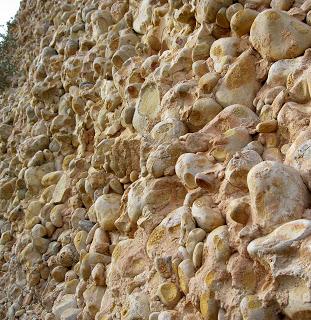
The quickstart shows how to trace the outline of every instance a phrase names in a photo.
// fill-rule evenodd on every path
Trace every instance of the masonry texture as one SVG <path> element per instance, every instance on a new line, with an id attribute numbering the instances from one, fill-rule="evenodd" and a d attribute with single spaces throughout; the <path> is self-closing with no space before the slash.
<path id="1" fill-rule="evenodd" d="M 16 42 L 14 57 L 16 72 L 11 79 L 11 85 L 0 95 L 0 320 L 311 320 L 311 308 L 311 0 L 23 0 L 10 31 Z"/>

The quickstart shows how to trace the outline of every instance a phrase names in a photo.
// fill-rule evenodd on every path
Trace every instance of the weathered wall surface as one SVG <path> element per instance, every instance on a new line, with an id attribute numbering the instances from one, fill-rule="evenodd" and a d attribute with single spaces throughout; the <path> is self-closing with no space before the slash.
<path id="1" fill-rule="evenodd" d="M 15 31 L 17 38 L 20 75 L 11 89 L 5 91 L 0 100 L 0 319 L 89 320 L 266 320 L 311 320 L 311 129 L 309 125 L 311 112 L 311 1 L 271 0 L 101 0 L 23 0 L 17 17 Z"/>

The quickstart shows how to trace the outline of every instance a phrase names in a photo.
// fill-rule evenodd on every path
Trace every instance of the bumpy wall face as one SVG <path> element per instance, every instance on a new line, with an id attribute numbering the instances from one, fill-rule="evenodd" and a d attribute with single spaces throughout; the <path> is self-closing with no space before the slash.
<path id="1" fill-rule="evenodd" d="M 295 0 L 66 0 L 23 0 L 14 31 L 18 44 L 16 55 L 20 62 L 20 74 L 0 99 L 0 319 L 85 320 L 311 320 L 311 129 L 309 125 L 311 113 L 311 1 Z"/>

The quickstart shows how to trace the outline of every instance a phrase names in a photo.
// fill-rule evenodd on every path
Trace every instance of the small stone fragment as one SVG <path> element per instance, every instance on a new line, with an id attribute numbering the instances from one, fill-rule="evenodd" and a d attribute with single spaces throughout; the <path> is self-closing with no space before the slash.
<path id="1" fill-rule="evenodd" d="M 277 129 L 277 121 L 275 120 L 270 120 L 268 121 L 260 122 L 256 127 L 257 132 L 262 133 L 268 133 L 275 132 Z"/>

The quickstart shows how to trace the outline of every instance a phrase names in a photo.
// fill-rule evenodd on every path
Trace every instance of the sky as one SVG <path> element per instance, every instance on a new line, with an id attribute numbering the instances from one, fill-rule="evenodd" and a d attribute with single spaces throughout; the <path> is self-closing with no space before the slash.
<path id="1" fill-rule="evenodd" d="M 14 17 L 19 8 L 20 2 L 20 0 L 0 0 L 0 26 L 2 25 L 6 25 L 6 22 L 10 20 L 10 18 Z M 1 31 L 3 31 L 3 28 L 1 28 Z"/>

